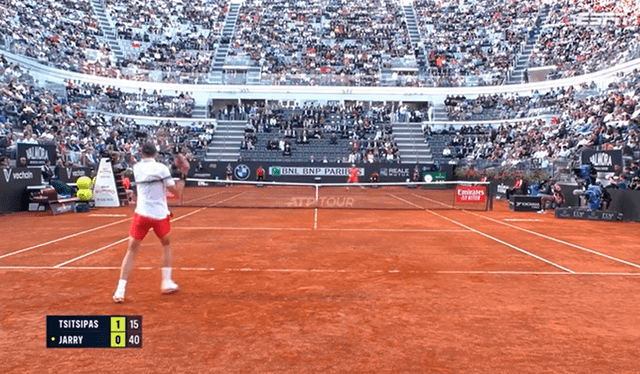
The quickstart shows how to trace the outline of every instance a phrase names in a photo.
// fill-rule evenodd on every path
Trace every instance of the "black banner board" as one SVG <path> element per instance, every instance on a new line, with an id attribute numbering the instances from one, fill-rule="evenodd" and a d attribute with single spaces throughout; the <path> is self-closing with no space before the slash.
<path id="1" fill-rule="evenodd" d="M 616 150 L 598 151 L 596 150 L 587 149 L 582 151 L 581 156 L 581 163 L 584 165 L 592 163 L 598 172 L 613 173 L 615 165 L 623 166 L 622 150 Z"/>
<path id="2" fill-rule="evenodd" d="M 19 143 L 17 145 L 17 160 L 23 157 L 26 158 L 27 166 L 32 167 L 44 165 L 46 160 L 50 160 L 52 166 L 56 164 L 57 155 L 56 146 L 53 144 L 41 144 Z"/>
<path id="3" fill-rule="evenodd" d="M 541 209 L 541 197 L 537 196 L 515 195 L 510 197 L 509 206 L 510 210 L 515 211 L 537 211 Z"/>
<path id="4" fill-rule="evenodd" d="M 61 167 L 60 170 L 56 170 L 56 174 L 58 175 L 60 181 L 67 184 L 71 184 L 76 183 L 77 179 L 83 176 L 91 177 L 92 169 L 87 167 Z"/>
<path id="5" fill-rule="evenodd" d="M 623 219 L 623 213 L 616 212 L 612 211 L 592 210 L 585 209 L 585 208 L 568 207 L 566 208 L 555 208 L 555 218 L 566 218 L 583 220 L 602 221 L 619 221 Z"/>
<path id="6" fill-rule="evenodd" d="M 14 212 L 23 210 L 27 210 L 29 201 L 27 191 L 27 186 L 34 185 L 39 185 L 41 182 L 41 170 L 37 168 L 5 168 L 1 170 L 0 181 L 0 189 L 1 193 L 0 204 L 0 213 Z"/>
<path id="7" fill-rule="evenodd" d="M 319 162 L 309 163 L 227 162 L 206 162 L 192 162 L 188 177 L 202 179 L 216 179 L 225 180 L 227 175 L 227 167 L 231 170 L 233 180 L 250 181 L 256 181 L 256 169 L 261 165 L 265 170 L 265 180 L 270 181 L 315 183 L 346 183 L 348 176 L 348 171 L 352 165 L 347 163 L 323 163 Z M 359 181 L 368 182 L 371 176 L 375 171 L 379 176 L 379 182 L 402 182 L 413 179 L 414 169 L 418 169 L 417 175 L 422 176 L 427 174 L 431 176 L 433 169 L 433 164 L 407 164 L 385 163 L 365 164 L 361 163 L 356 165 L 360 170 Z M 453 174 L 451 165 L 442 165 L 441 169 L 448 181 Z"/>

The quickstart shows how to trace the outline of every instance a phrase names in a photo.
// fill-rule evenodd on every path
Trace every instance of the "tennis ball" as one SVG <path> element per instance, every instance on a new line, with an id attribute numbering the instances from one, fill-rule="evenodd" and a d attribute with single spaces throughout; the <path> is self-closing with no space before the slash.
<path id="1" fill-rule="evenodd" d="M 86 190 L 90 189 L 92 185 L 92 181 L 89 177 L 85 176 L 84 176 L 77 179 L 76 184 L 79 190 Z"/>
<path id="2" fill-rule="evenodd" d="M 77 196 L 79 200 L 84 201 L 89 201 L 92 197 L 93 195 L 91 190 L 89 189 L 81 189 L 77 191 Z"/>

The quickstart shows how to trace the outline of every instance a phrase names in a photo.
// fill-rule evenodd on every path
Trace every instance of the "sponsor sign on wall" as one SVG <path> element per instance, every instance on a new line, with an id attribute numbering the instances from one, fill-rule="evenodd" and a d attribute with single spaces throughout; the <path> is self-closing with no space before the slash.
<path id="1" fill-rule="evenodd" d="M 622 151 L 620 150 L 609 150 L 605 151 L 587 150 L 583 150 L 581 156 L 581 161 L 583 165 L 592 164 L 598 172 L 614 172 L 615 165 L 623 166 Z"/>
<path id="2" fill-rule="evenodd" d="M 76 183 L 77 179 L 84 176 L 90 177 L 92 168 L 78 167 L 65 167 L 58 173 L 60 181 L 68 184 L 71 183 Z"/>
<path id="3" fill-rule="evenodd" d="M 269 175 L 277 177 L 286 176 L 343 176 L 348 177 L 350 167 L 311 167 L 289 166 L 269 166 Z M 365 168 L 358 168 L 359 176 L 365 176 Z"/>
<path id="4" fill-rule="evenodd" d="M 37 168 L 4 168 L 1 173 L 0 180 L 0 213 L 13 212 L 28 209 L 28 200 L 27 186 L 38 185 L 41 183 L 41 170 Z"/>
<path id="5" fill-rule="evenodd" d="M 483 186 L 456 186 L 456 203 L 481 203 L 485 202 L 486 198 L 486 188 Z"/>
<path id="6" fill-rule="evenodd" d="M 17 160 L 23 157 L 25 157 L 27 161 L 27 166 L 33 167 L 34 166 L 40 166 L 44 165 L 47 159 L 51 161 L 51 165 L 55 165 L 57 156 L 56 146 L 53 144 L 37 144 L 17 143 Z"/>

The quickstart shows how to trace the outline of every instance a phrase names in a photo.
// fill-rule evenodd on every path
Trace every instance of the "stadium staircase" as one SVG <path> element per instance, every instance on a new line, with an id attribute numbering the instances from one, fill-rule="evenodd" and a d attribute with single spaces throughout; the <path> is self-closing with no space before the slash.
<path id="1" fill-rule="evenodd" d="M 191 118 L 196 119 L 203 119 L 208 118 L 207 111 L 207 109 L 205 105 L 196 105 L 193 109 Z"/>
<path id="2" fill-rule="evenodd" d="M 427 66 L 426 57 L 423 46 L 421 42 L 422 38 L 419 31 L 417 19 L 413 6 L 410 4 L 403 6 L 408 31 L 411 43 L 414 49 L 414 50 L 418 50 L 416 57 L 418 64 L 421 68 Z"/>
<path id="3" fill-rule="evenodd" d="M 393 134 L 399 150 L 401 159 L 403 163 L 429 163 L 433 161 L 433 157 L 431 153 L 431 147 L 425 140 L 422 132 L 421 123 L 417 122 L 398 122 L 393 124 Z"/>
<path id="4" fill-rule="evenodd" d="M 237 161 L 240 155 L 240 145 L 244 137 L 246 121 L 230 121 L 220 120 L 217 125 L 216 132 L 206 151 L 204 160 L 208 162 L 225 161 L 230 162 Z"/>
<path id="5" fill-rule="evenodd" d="M 225 21 L 221 35 L 221 40 L 216 50 L 214 60 L 211 68 L 209 80 L 211 84 L 223 84 L 223 69 L 232 39 L 241 4 L 237 3 L 231 3 Z"/>
<path id="6" fill-rule="evenodd" d="M 441 122 L 450 121 L 448 114 L 445 108 L 444 104 L 435 104 L 434 107 L 434 119 L 433 117 L 434 122 Z"/>
<path id="7" fill-rule="evenodd" d="M 99 21 L 100 27 L 103 32 L 105 40 L 109 45 L 116 61 L 122 61 L 125 57 L 124 53 L 119 43 L 116 30 L 112 21 L 107 13 L 102 0 L 91 0 L 91 4 L 94 12 Z"/>
<path id="8" fill-rule="evenodd" d="M 519 84 L 523 83 L 524 72 L 528 66 L 530 58 L 534 48 L 537 43 L 542 30 L 542 26 L 546 24 L 550 13 L 549 8 L 545 7 L 540 11 L 533 30 L 533 34 L 528 37 L 524 48 L 517 58 L 514 69 L 507 82 L 507 84 Z"/>

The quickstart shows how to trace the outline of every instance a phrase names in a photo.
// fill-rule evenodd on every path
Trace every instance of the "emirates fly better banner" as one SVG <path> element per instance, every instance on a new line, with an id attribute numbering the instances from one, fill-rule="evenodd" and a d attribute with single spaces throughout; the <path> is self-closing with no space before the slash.
<path id="1" fill-rule="evenodd" d="M 483 186 L 456 186 L 456 203 L 481 203 L 485 202 L 486 198 L 486 188 Z"/>

